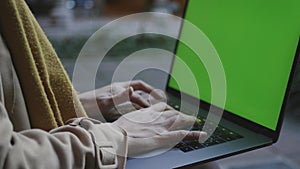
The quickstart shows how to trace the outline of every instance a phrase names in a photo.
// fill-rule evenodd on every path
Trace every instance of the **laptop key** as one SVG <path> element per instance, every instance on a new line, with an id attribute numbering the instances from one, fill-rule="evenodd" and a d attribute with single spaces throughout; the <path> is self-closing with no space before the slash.
<path id="1" fill-rule="evenodd" d="M 194 149 L 189 146 L 182 146 L 184 147 L 180 147 L 180 150 L 184 152 L 188 152 L 194 150 Z"/>
<path id="2" fill-rule="evenodd" d="M 192 148 L 196 150 L 199 149 L 206 147 L 205 146 L 197 141 L 192 142 L 194 143 L 189 144 Z"/>
<path id="3" fill-rule="evenodd" d="M 187 146 L 185 143 L 181 142 L 179 142 L 175 147 L 175 148 L 179 148 Z"/>
<path id="4" fill-rule="evenodd" d="M 184 152 L 187 152 L 211 146 L 218 144 L 224 143 L 226 142 L 235 140 L 244 137 L 226 128 L 219 125 L 216 126 L 213 122 L 208 121 L 205 118 L 198 114 L 197 119 L 192 129 L 193 130 L 199 131 L 204 130 L 213 134 L 203 143 L 199 143 L 198 140 L 187 141 L 183 141 L 177 144 L 174 148 L 177 148 Z M 170 105 L 174 108 L 178 110 L 180 108 L 179 104 L 174 103 L 170 103 Z M 208 125 L 203 129 L 204 125 L 206 121 L 208 122 Z"/>
<path id="5" fill-rule="evenodd" d="M 220 138 L 216 136 L 212 136 L 214 137 L 214 141 L 218 144 L 226 142 L 226 141 L 221 138 Z"/>

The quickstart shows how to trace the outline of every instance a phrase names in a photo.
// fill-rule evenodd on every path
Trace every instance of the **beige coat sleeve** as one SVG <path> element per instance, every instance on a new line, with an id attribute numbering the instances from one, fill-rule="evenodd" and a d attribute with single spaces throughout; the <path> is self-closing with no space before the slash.
<path id="1" fill-rule="evenodd" d="M 1 137 L 0 142 L 0 168 L 11 169 L 21 168 L 36 169 L 75 169 L 114 168 L 124 168 L 125 162 L 125 157 L 127 150 L 126 134 L 121 129 L 110 124 L 96 124 L 88 119 L 75 119 L 68 125 L 53 130 L 49 133 L 37 129 L 33 129 L 17 133 L 13 131 L 13 127 L 10 122 L 3 104 L 0 101 L 0 133 Z"/>

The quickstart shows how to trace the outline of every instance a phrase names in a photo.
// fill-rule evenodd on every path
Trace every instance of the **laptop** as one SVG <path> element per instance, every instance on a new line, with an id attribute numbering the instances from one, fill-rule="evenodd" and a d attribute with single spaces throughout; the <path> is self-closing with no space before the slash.
<path id="1" fill-rule="evenodd" d="M 300 15 L 297 8 L 300 4 L 298 0 L 277 1 L 271 0 L 232 0 L 228 1 L 216 0 L 187 0 L 183 18 L 194 24 L 208 37 L 218 54 L 222 67 L 223 73 L 212 72 L 198 56 L 180 40 L 194 37 L 197 42 L 197 37 L 190 34 L 184 22 L 181 27 L 181 32 L 177 43 L 166 89 L 169 104 L 181 112 L 198 116 L 200 125 L 191 126 L 190 130 L 206 130 L 210 136 L 204 140 L 198 140 L 182 141 L 169 150 L 155 155 L 145 155 L 128 159 L 126 169 L 152 169 L 156 168 L 163 169 L 187 167 L 238 154 L 271 145 L 277 141 L 279 136 L 289 92 L 296 63 L 300 50 L 299 40 L 300 30 Z M 223 104 L 214 98 L 222 97 L 225 92 L 225 99 Z M 191 71 L 192 79 L 187 75 Z M 213 88 L 219 84 L 220 88 Z M 225 75 L 225 80 L 220 76 Z M 217 90 L 222 88 L 226 91 Z M 191 87 L 195 84 L 197 88 Z M 192 111 L 197 110 L 196 114 Z"/>

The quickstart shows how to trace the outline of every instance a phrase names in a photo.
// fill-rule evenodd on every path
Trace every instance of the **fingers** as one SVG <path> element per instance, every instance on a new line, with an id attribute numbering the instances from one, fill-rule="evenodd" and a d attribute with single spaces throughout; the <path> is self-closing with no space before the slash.
<path id="1" fill-rule="evenodd" d="M 153 105 L 150 107 L 148 108 L 150 109 L 157 112 L 162 112 L 166 110 L 170 109 L 172 108 L 165 103 L 161 102 L 162 103 L 158 103 L 154 105 Z"/>
<path id="2" fill-rule="evenodd" d="M 149 107 L 150 105 L 150 104 L 145 98 L 140 95 L 136 93 L 132 93 L 132 95 L 130 97 L 130 101 L 137 104 L 138 105 L 145 108 L 145 107 Z"/>
<path id="3" fill-rule="evenodd" d="M 170 127 L 169 130 L 188 129 L 190 129 L 194 126 L 196 119 L 196 117 L 191 116 L 181 113 L 179 113 L 177 117 L 173 117 L 173 123 Z"/>
<path id="4" fill-rule="evenodd" d="M 140 107 L 145 108 L 150 106 L 149 102 L 144 98 L 138 94 L 134 93 L 133 89 L 134 88 L 130 87 L 125 90 L 113 96 L 112 96 L 111 100 L 113 101 L 114 105 L 118 105 L 123 103 L 127 101 L 131 101 L 133 107 L 136 107 L 135 110 L 140 109 Z"/>
<path id="5" fill-rule="evenodd" d="M 134 80 L 136 81 L 126 82 L 114 83 L 113 86 L 122 86 L 122 88 L 129 88 L 130 94 L 129 92 L 130 100 L 130 101 L 144 108 L 148 107 L 153 104 L 160 102 L 165 102 L 166 100 L 166 98 L 162 91 L 160 92 L 144 82 L 140 80 Z M 120 102 L 124 101 L 124 99 L 120 99 Z M 136 92 L 133 90 L 137 90 Z M 147 96 L 149 97 L 144 97 Z"/>
<path id="6" fill-rule="evenodd" d="M 194 125 L 197 120 L 197 118 L 196 117 L 184 114 L 175 110 L 167 110 L 169 111 L 165 111 L 162 115 L 167 119 L 166 121 L 166 125 L 168 128 L 168 130 L 172 130 L 187 129 L 191 129 Z"/>
<path id="7" fill-rule="evenodd" d="M 129 100 L 130 100 L 130 98 L 133 93 L 132 89 L 130 88 L 128 88 L 112 96 L 110 100 L 114 105 L 117 105 L 125 102 Z"/>
<path id="8" fill-rule="evenodd" d="M 145 108 L 146 107 L 150 107 L 148 106 L 154 105 L 161 102 L 166 102 L 166 99 L 157 99 L 152 96 L 152 95 L 140 90 L 137 91 L 133 92 L 132 97 L 131 95 L 132 99 L 131 101 L 132 101 L 137 104 L 140 105 L 140 106 Z"/>
<path id="9" fill-rule="evenodd" d="M 198 139 L 198 140 L 202 138 L 206 138 L 207 137 L 207 133 L 202 131 L 189 131 L 184 138 L 186 140 L 191 140 Z"/>
<path id="10" fill-rule="evenodd" d="M 129 84 L 135 89 L 133 90 L 141 90 L 145 92 L 150 94 L 157 99 L 164 99 L 166 98 L 164 94 L 158 90 L 155 89 L 146 83 L 140 80 L 136 80 L 138 81 L 133 81 Z"/>
<path id="11" fill-rule="evenodd" d="M 128 155 L 129 157 L 133 157 L 137 155 L 157 149 L 164 148 L 172 148 L 184 139 L 195 140 L 199 140 L 208 136 L 205 132 L 194 131 L 190 131 L 180 130 L 178 131 L 174 131 L 162 133 L 163 134 L 152 136 L 154 137 L 140 138 L 135 138 L 129 137 L 128 140 L 128 147 L 129 145 L 128 151 Z"/>
<path id="12" fill-rule="evenodd" d="M 154 89 L 154 88 L 142 81 L 138 80 L 137 81 L 133 81 L 129 84 L 136 90 L 142 90 L 148 93 L 151 93 Z"/>

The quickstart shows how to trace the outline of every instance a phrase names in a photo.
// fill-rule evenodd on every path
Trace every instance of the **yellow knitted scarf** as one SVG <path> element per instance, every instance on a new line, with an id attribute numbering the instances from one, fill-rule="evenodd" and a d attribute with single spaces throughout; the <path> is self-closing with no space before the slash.
<path id="1" fill-rule="evenodd" d="M 32 128 L 38 128 L 48 130 L 63 125 L 65 121 L 72 118 L 86 115 L 83 109 L 68 77 L 53 48 L 42 30 L 32 14 L 24 0 L 0 0 L 0 26 L 3 37 L 11 54 L 13 63 L 15 67 L 21 85 L 31 124 Z"/>

